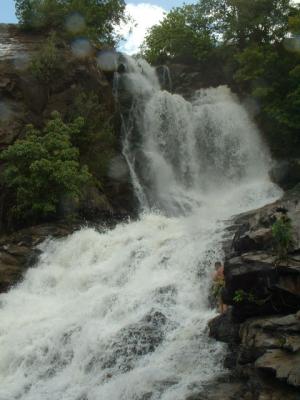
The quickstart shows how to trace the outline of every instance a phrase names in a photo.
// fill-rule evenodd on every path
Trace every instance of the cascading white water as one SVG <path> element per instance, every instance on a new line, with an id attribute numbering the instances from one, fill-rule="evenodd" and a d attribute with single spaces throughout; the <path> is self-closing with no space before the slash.
<path id="1" fill-rule="evenodd" d="M 127 60 L 129 71 L 119 78 L 132 96 L 131 112 L 124 119 L 125 128 L 124 151 L 143 211 L 138 221 L 118 225 L 115 229 L 101 232 L 91 229 L 84 229 L 62 240 L 49 240 L 41 246 L 43 253 L 37 266 L 29 270 L 23 282 L 0 298 L 0 400 L 183 400 L 189 395 L 200 390 L 203 385 L 222 371 L 223 346 L 207 338 L 206 322 L 214 315 L 207 302 L 213 261 L 222 258 L 221 243 L 225 220 L 233 214 L 268 203 L 279 195 L 279 191 L 268 179 L 269 158 L 256 130 L 243 109 L 227 88 L 208 89 L 197 93 L 193 102 L 189 103 L 179 96 L 160 91 L 158 81 L 153 70 L 143 61 Z"/>
<path id="2" fill-rule="evenodd" d="M 145 62 L 134 62 L 130 60 L 129 72 L 123 77 L 125 90 L 133 93 L 131 118 L 125 127 L 125 154 L 130 165 L 133 180 L 138 193 L 140 202 L 143 208 L 164 210 L 168 215 L 189 212 L 212 201 L 215 197 L 220 198 L 242 185 L 240 199 L 243 203 L 243 208 L 247 208 L 244 196 L 253 192 L 252 182 L 256 186 L 261 184 L 261 199 L 263 203 L 269 190 L 273 191 L 274 187 L 269 180 L 270 158 L 256 128 L 244 109 L 226 86 L 197 91 L 192 102 L 185 101 L 181 96 L 161 91 L 156 77 L 145 68 Z M 254 195 L 258 201 L 258 188 Z"/>

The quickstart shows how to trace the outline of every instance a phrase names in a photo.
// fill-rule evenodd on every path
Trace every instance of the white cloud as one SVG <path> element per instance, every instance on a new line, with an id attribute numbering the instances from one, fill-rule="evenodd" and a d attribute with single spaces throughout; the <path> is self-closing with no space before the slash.
<path id="1" fill-rule="evenodd" d="M 134 24 L 124 24 L 120 26 L 118 30 L 118 34 L 121 34 L 124 38 L 119 47 L 120 50 L 128 54 L 134 54 L 138 52 L 139 48 L 143 41 L 146 33 L 149 28 L 154 25 L 160 22 L 163 18 L 166 11 L 161 7 L 151 4 L 147 3 L 133 4 L 129 3 L 126 7 L 126 11 L 131 17 L 134 21 Z"/>

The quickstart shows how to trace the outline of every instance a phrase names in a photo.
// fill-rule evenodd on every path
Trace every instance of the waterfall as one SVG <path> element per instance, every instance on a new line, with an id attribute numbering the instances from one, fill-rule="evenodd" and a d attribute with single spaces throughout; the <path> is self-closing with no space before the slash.
<path id="1" fill-rule="evenodd" d="M 211 280 L 213 262 L 222 258 L 221 244 L 225 222 L 233 214 L 260 206 L 275 199 L 281 193 L 268 179 L 270 157 L 255 127 L 238 101 L 226 87 L 203 90 L 196 93 L 192 102 L 188 102 L 181 97 L 161 90 L 154 70 L 143 60 L 134 60 L 127 58 L 126 71 L 118 76 L 116 92 L 128 100 L 123 115 L 123 151 L 141 207 L 140 217 L 137 221 L 119 224 L 115 229 L 107 230 L 85 228 L 64 239 L 48 240 L 40 246 L 42 253 L 38 265 L 28 270 L 24 280 L 19 285 L 0 297 L 0 400 L 184 400 L 191 394 L 200 392 L 205 384 L 222 372 L 223 345 L 207 338 L 207 321 L 215 315 L 207 301 Z"/>

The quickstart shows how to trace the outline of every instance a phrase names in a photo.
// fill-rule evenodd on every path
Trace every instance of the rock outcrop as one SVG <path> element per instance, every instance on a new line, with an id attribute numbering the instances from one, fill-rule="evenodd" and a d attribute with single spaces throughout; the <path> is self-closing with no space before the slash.
<path id="1" fill-rule="evenodd" d="M 118 217 L 122 218 L 136 215 L 136 203 L 126 163 L 121 153 L 120 123 L 113 93 L 112 75 L 102 71 L 97 64 L 96 50 L 84 57 L 80 57 L 72 51 L 72 48 L 63 42 L 56 46 L 62 61 L 60 71 L 51 83 L 37 79 L 30 69 L 30 62 L 45 41 L 47 36 L 40 34 L 32 34 L 20 31 L 16 25 L 0 24 L 0 152 L 20 138 L 24 138 L 26 125 L 31 124 L 39 129 L 43 128 L 51 116 L 53 111 L 59 111 L 64 121 L 72 121 L 78 114 L 78 103 L 81 95 L 92 96 L 97 102 L 97 112 L 88 114 L 88 120 L 94 119 L 100 125 L 103 118 L 109 120 L 114 134 L 114 142 L 100 138 L 87 144 L 80 156 L 81 162 L 87 165 L 93 177 L 92 183 L 86 188 L 81 202 L 74 205 L 62 198 L 58 218 L 68 218 L 67 213 L 78 216 L 84 220 L 102 220 Z M 0 179 L 0 232 L 5 230 L 9 224 L 7 215 L 10 207 L 10 202 L 1 186 Z M 118 162 L 118 173 L 111 173 L 111 167 Z M 3 166 L 0 161 L 0 174 Z M 13 225 L 13 229 L 19 228 Z"/>
<path id="2" fill-rule="evenodd" d="M 17 25 L 0 24 L 0 152 L 20 138 L 24 138 L 26 125 L 31 124 L 40 129 L 44 127 L 53 111 L 59 111 L 64 121 L 70 121 L 78 115 L 77 99 L 83 94 L 94 96 L 97 105 L 95 115 L 88 114 L 89 120 L 93 117 L 97 124 L 97 117 L 109 119 L 114 137 L 113 141 L 102 139 L 100 134 L 92 143 L 88 143 L 80 154 L 81 162 L 89 167 L 94 180 L 85 188 L 81 201 L 72 201 L 68 198 L 60 200 L 58 215 L 54 218 L 43 221 L 42 225 L 34 221 L 30 224 L 17 226 L 10 224 L 9 211 L 11 204 L 9 195 L 0 182 L 0 292 L 6 291 L 20 280 L 27 268 L 35 262 L 38 254 L 35 246 L 48 237 L 61 237 L 69 234 L 83 225 L 96 223 L 110 225 L 114 222 L 136 216 L 136 202 L 126 162 L 121 153 L 120 123 L 113 93 L 112 75 L 101 70 L 97 63 L 96 50 L 81 58 L 72 52 L 72 48 L 62 41 L 56 47 L 63 62 L 63 67 L 52 82 L 39 80 L 31 71 L 30 62 L 44 44 L 47 38 L 45 34 L 30 33 L 19 30 Z M 0 176 L 4 165 L 0 160 Z M 71 224 L 64 221 L 76 221 Z M 105 162 L 108 166 L 102 167 Z"/>
<path id="3" fill-rule="evenodd" d="M 37 247 L 42 242 L 48 237 L 57 238 L 63 237 L 71 233 L 80 228 L 80 224 L 71 224 L 60 222 L 53 224 L 46 224 L 35 226 L 25 229 L 20 230 L 10 235 L 2 235 L 0 238 L 0 293 L 6 291 L 19 282 L 28 268 L 35 264 L 38 260 L 40 252 Z"/>
<path id="4" fill-rule="evenodd" d="M 225 246 L 226 258 L 224 266 L 225 284 L 223 299 L 230 307 L 226 314 L 218 316 L 210 322 L 210 335 L 218 340 L 228 343 L 228 353 L 224 365 L 229 368 L 235 377 L 244 381 L 244 391 L 249 389 L 249 400 L 260 400 L 287 399 L 298 400 L 300 391 L 300 242 L 299 238 L 300 228 L 300 185 L 288 192 L 279 200 L 258 210 L 252 211 L 235 217 L 228 232 L 232 237 L 231 246 Z M 274 222 L 283 216 L 289 218 L 292 226 L 293 245 L 285 259 L 279 259 L 275 249 L 272 228 Z"/>

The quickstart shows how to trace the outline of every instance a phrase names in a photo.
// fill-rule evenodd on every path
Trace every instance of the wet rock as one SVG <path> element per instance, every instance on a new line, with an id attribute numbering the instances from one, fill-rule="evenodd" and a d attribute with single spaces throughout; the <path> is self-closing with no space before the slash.
<path id="1" fill-rule="evenodd" d="M 159 311 L 152 310 L 136 323 L 129 325 L 125 328 L 121 329 L 111 340 L 111 342 L 106 344 L 100 349 L 98 354 L 94 354 L 85 367 L 86 371 L 105 369 L 109 371 L 108 374 L 113 376 L 116 371 L 126 372 L 132 369 L 139 358 L 149 353 L 154 352 L 163 340 L 165 333 L 172 325 L 168 319 Z"/>
<path id="2" fill-rule="evenodd" d="M 227 252 L 228 257 L 232 251 L 237 255 L 248 252 L 255 251 L 266 251 L 271 254 L 274 253 L 273 244 L 271 236 L 271 232 L 272 226 L 277 219 L 284 215 L 288 217 L 291 221 L 292 226 L 293 244 L 293 252 L 296 252 L 300 247 L 300 183 L 292 189 L 286 192 L 280 200 L 256 210 L 241 214 L 233 218 L 231 225 L 233 227 L 232 244 L 231 248 Z"/>
<path id="3" fill-rule="evenodd" d="M 219 341 L 227 343 L 239 343 L 239 323 L 233 320 L 232 315 L 229 309 L 227 312 L 216 317 L 209 322 L 209 335 Z"/>
<path id="4" fill-rule="evenodd" d="M 284 189 L 290 189 L 300 182 L 300 159 L 291 159 L 289 160 L 283 160 L 279 162 L 274 166 L 270 172 L 270 176 L 273 181 Z"/>
<path id="5" fill-rule="evenodd" d="M 89 186 L 86 190 L 83 198 L 79 206 L 82 214 L 86 216 L 90 219 L 96 219 L 104 215 L 113 215 L 114 211 L 105 194 L 101 193 L 95 186 Z"/>
<path id="6" fill-rule="evenodd" d="M 252 348 L 268 349 L 279 348 L 286 350 L 293 353 L 300 351 L 300 313 L 285 316 L 277 317 L 272 316 L 263 318 L 251 319 L 242 324 L 240 331 L 241 343 L 245 346 Z"/>
<path id="7" fill-rule="evenodd" d="M 172 285 L 168 285 L 156 289 L 154 292 L 154 298 L 157 302 L 165 305 L 168 304 L 175 304 L 177 293 L 177 288 Z"/>
<path id="8" fill-rule="evenodd" d="M 58 224 L 47 224 L 35 226 L 18 231 L 10 235 L 2 235 L 0 238 L 0 293 L 8 290 L 22 279 L 27 269 L 37 263 L 41 251 L 35 247 L 49 237 L 63 237 L 71 233 L 75 230 L 80 228 L 80 224 L 76 225 L 61 224 L 57 223 Z"/>
<path id="9" fill-rule="evenodd" d="M 138 322 L 127 327 L 121 330 L 112 341 L 109 346 L 109 350 L 105 350 L 106 354 L 104 358 L 100 356 L 100 360 L 102 368 L 113 368 L 117 366 L 123 371 L 131 370 L 138 358 L 147 354 L 155 351 L 162 341 L 165 335 L 165 331 L 168 327 L 169 322 L 165 316 L 159 311 L 153 310 Z"/>
<path id="10" fill-rule="evenodd" d="M 245 253 L 240 256 L 232 258 L 226 261 L 224 270 L 226 283 L 226 289 L 224 299 L 225 303 L 233 305 L 233 314 L 237 319 L 242 320 L 252 316 L 259 315 L 287 313 L 297 312 L 300 302 L 300 265 L 298 261 L 291 259 L 279 264 L 275 256 L 261 252 L 254 253 Z"/>
<path id="11" fill-rule="evenodd" d="M 168 64 L 169 69 L 172 80 L 172 88 L 175 93 L 178 93 L 190 100 L 195 94 L 195 91 L 198 90 L 209 87 L 215 87 L 226 84 L 228 82 L 224 82 L 224 77 L 223 64 L 214 61 L 209 68 L 203 68 L 203 66 L 194 62 L 188 64 L 188 60 L 185 57 L 185 60 L 174 61 L 172 64 Z"/>
<path id="12" fill-rule="evenodd" d="M 263 227 L 256 230 L 252 231 L 251 230 L 247 231 L 242 234 L 238 235 L 235 239 L 233 245 L 235 251 L 239 254 L 250 251 L 260 250 L 264 250 L 272 247 L 273 243 L 272 231 L 271 228 L 263 228 Z"/>
<path id="13" fill-rule="evenodd" d="M 277 379 L 285 380 L 291 385 L 298 387 L 300 387 L 300 353 L 294 354 L 289 353 L 280 349 L 273 349 L 267 351 L 264 355 L 257 359 L 255 364 L 256 368 L 270 371 L 275 374 Z"/>
<path id="14" fill-rule="evenodd" d="M 226 254 L 225 267 L 225 289 L 223 293 L 224 302 L 231 305 L 231 319 L 221 315 L 210 323 L 210 334 L 219 340 L 228 342 L 228 354 L 225 359 L 226 366 L 230 368 L 235 377 L 246 382 L 239 399 L 244 399 L 244 393 L 248 393 L 247 398 L 255 400 L 283 400 L 281 398 L 299 400 L 300 365 L 300 317 L 299 313 L 300 299 L 300 184 L 286 192 L 280 200 L 256 210 L 239 215 L 233 218 L 226 232 L 226 239 L 224 250 Z M 279 261 L 275 251 L 272 233 L 272 224 L 284 215 L 290 219 L 292 227 L 293 245 L 284 261 Z M 238 340 L 236 332 L 236 324 L 240 324 Z"/>
<path id="15" fill-rule="evenodd" d="M 241 382 L 229 382 L 227 383 L 218 383 L 211 386 L 207 385 L 201 393 L 193 394 L 186 398 L 186 400 L 221 400 L 219 399 L 226 400 L 233 400 L 238 399 L 242 386 Z M 239 399 L 243 399 L 240 396 Z"/>
<path id="16" fill-rule="evenodd" d="M 159 65 L 161 66 L 156 67 L 156 73 L 158 77 L 160 85 L 162 89 L 162 90 L 166 90 L 170 92 L 172 92 L 172 81 L 170 71 L 168 67 L 164 65 Z"/>

